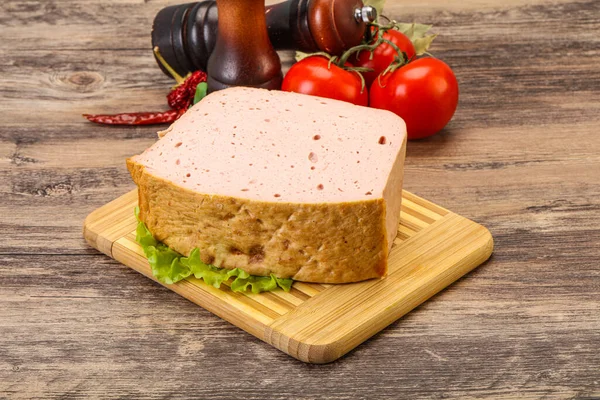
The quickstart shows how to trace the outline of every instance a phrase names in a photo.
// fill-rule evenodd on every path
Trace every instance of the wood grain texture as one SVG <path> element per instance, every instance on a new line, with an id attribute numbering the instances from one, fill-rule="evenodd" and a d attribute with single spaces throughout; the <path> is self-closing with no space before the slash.
<path id="1" fill-rule="evenodd" d="M 442 135 L 408 144 L 405 188 L 489 227 L 495 239 L 495 252 L 490 261 L 337 362 L 319 367 L 300 363 L 136 273 L 90 248 L 81 237 L 81 222 L 93 210 L 133 188 L 122 159 L 139 152 L 155 141 L 155 128 L 101 128 L 81 121 L 81 112 L 114 112 L 164 109 L 169 82 L 155 66 L 150 51 L 149 29 L 153 16 L 162 7 L 177 0 L 5 0 L 0 2 L 0 317 L 0 398 L 120 398 L 293 399 L 501 398 L 555 399 L 600 397 L 600 271 L 600 141 L 597 130 L 600 125 L 600 2 L 591 0 L 467 0 L 388 1 L 388 14 L 397 20 L 433 23 L 439 35 L 431 50 L 455 69 L 461 87 L 459 110 Z"/>
<path id="2" fill-rule="evenodd" d="M 398 233 L 390 253 L 387 277 L 351 284 L 335 285 L 295 282 L 290 293 L 280 290 L 262 294 L 231 292 L 227 281 L 219 289 L 192 277 L 173 284 L 164 286 L 268 343 L 302 361 L 319 364 L 333 362 L 487 260 L 493 251 L 493 239 L 489 231 L 480 225 L 410 193 L 404 190 Z M 138 206 L 138 191 L 134 190 L 92 212 L 84 221 L 84 237 L 91 246 L 156 281 L 142 249 L 135 239 L 137 222 L 131 210 Z"/>

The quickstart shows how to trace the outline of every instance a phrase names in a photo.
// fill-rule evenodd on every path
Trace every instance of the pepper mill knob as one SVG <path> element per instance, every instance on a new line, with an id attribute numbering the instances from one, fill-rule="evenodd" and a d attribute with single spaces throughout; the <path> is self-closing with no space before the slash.
<path id="1" fill-rule="evenodd" d="M 355 9 L 355 15 L 354 15 L 357 22 L 358 22 L 362 21 L 366 23 L 374 22 L 377 18 L 377 12 L 375 8 L 371 6 L 363 6 L 365 7 Z"/>
<path id="2" fill-rule="evenodd" d="M 365 7 L 361 0 L 310 0 L 308 3 L 308 23 L 311 35 L 314 39 L 317 47 L 322 51 L 335 55 L 339 55 L 349 48 L 360 44 L 366 30 L 366 23 L 374 21 L 376 17 L 376 10 L 371 7 Z M 360 17 L 356 18 L 358 13 L 360 13 Z"/>

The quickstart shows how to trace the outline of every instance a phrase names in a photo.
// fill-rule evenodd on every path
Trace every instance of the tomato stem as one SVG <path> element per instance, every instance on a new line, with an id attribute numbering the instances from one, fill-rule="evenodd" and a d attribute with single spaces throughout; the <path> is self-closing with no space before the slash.
<path id="1" fill-rule="evenodd" d="M 359 77 L 361 81 L 361 91 L 360 93 L 362 94 L 366 87 L 366 82 L 364 76 L 356 69 L 354 69 L 350 71 L 352 71 L 356 73 Z"/>
<path id="2" fill-rule="evenodd" d="M 358 57 L 361 51 L 370 51 L 370 59 L 372 59 L 375 49 L 384 42 L 394 49 L 398 55 L 395 59 L 399 60 L 402 64 L 406 64 L 409 61 L 404 53 L 396 44 L 383 37 L 384 33 L 392 29 L 396 29 L 398 24 L 395 20 L 390 20 L 390 24 L 383 25 L 374 22 L 368 25 L 375 27 L 377 31 L 376 34 L 376 39 L 371 43 L 365 43 L 353 47 L 349 49 L 341 55 L 337 64 L 339 66 L 343 68 L 348 59 L 354 54 Z"/>
<path id="3" fill-rule="evenodd" d="M 355 46 L 349 49 L 341 55 L 337 64 L 338 66 L 343 67 L 350 57 L 351 55 L 360 53 L 362 51 L 373 51 L 380 43 L 379 39 L 372 45 L 367 44 L 363 44 Z"/>
<path id="4" fill-rule="evenodd" d="M 381 82 L 381 77 L 387 75 L 385 74 L 391 73 L 395 71 L 399 68 L 405 65 L 406 65 L 406 63 L 401 61 L 398 59 L 397 60 L 391 63 L 377 78 L 378 83 L 380 87 L 385 87 Z"/>
<path id="5" fill-rule="evenodd" d="M 378 20 L 380 19 L 384 19 L 389 23 L 393 21 L 390 18 L 383 14 L 379 15 L 378 16 Z M 369 24 L 369 25 L 380 26 L 381 26 L 380 24 L 374 21 L 370 23 Z"/>
<path id="6" fill-rule="evenodd" d="M 326 52 L 321 51 L 321 52 L 310 53 L 308 56 L 322 56 L 330 60 L 335 57 L 330 54 Z"/>
<path id="7" fill-rule="evenodd" d="M 396 51 L 397 55 L 396 60 L 402 62 L 400 63 L 405 64 L 408 62 L 406 54 L 394 43 L 388 39 L 382 38 L 382 41 L 390 46 Z"/>
<path id="8" fill-rule="evenodd" d="M 331 64 L 336 62 L 337 56 L 329 56 L 328 65 L 328 69 L 331 69 Z"/>
<path id="9" fill-rule="evenodd" d="M 339 59 L 338 66 L 343 67 L 350 57 L 354 54 L 358 55 L 362 51 L 370 51 L 372 56 L 374 50 L 383 42 L 383 33 L 378 30 L 377 33 L 376 40 L 370 44 L 366 43 L 362 44 L 352 47 L 342 54 Z"/>

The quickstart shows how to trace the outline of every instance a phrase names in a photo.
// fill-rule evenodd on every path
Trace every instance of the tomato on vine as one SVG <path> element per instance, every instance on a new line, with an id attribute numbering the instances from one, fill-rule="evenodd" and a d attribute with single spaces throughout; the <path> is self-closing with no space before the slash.
<path id="1" fill-rule="evenodd" d="M 318 55 L 306 57 L 292 66 L 284 78 L 281 90 L 323 97 L 350 102 L 357 105 L 368 106 L 368 91 L 362 77 L 359 72 L 346 69 L 351 67 L 344 61 L 340 64 L 345 67 L 336 64 L 334 59 L 329 59 L 323 56 Z"/>
<path id="2" fill-rule="evenodd" d="M 384 71 L 370 87 L 370 106 L 391 111 L 403 118 L 407 126 L 408 139 L 418 139 L 428 137 L 443 129 L 453 116 L 458 104 L 459 89 L 457 80 L 453 72 L 448 65 L 436 58 L 425 57 L 402 66 L 391 67 L 388 71 Z"/>
<path id="3" fill-rule="evenodd" d="M 393 29 L 383 31 L 382 36 L 383 42 L 377 45 L 373 51 L 363 50 L 358 52 L 349 59 L 353 65 L 371 70 L 362 73 L 369 88 L 374 80 L 391 64 L 396 61 L 398 57 L 403 57 L 405 62 L 412 61 L 416 56 L 415 48 L 411 40 L 408 36 L 397 30 Z M 372 44 L 376 43 L 376 38 L 370 43 Z M 399 52 L 404 54 L 400 56 Z"/>

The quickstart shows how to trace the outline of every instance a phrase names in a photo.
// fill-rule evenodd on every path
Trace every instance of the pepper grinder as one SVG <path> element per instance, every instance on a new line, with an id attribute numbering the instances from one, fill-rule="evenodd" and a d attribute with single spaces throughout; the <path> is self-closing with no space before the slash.
<path id="1" fill-rule="evenodd" d="M 280 89 L 283 77 L 280 60 L 269 39 L 266 25 L 264 0 L 217 0 L 217 7 L 219 8 L 218 33 L 215 47 L 208 61 L 207 73 L 208 92 L 224 89 L 231 86 L 249 86 L 270 89 Z"/>
<path id="2" fill-rule="evenodd" d="M 265 8 L 267 29 L 270 41 L 276 50 L 299 50 L 305 52 L 315 52 L 322 51 L 338 56 L 344 51 L 361 43 L 366 31 L 366 24 L 375 20 L 377 16 L 376 10 L 372 7 L 364 5 L 361 0 L 288 0 Z M 217 39 L 218 14 L 223 12 L 215 0 L 206 0 L 200 2 L 177 5 L 164 8 L 156 15 L 153 26 L 152 35 L 152 47 L 158 47 L 163 57 L 181 75 L 200 69 L 206 71 L 209 58 L 215 47 Z M 245 9 L 240 23 L 252 18 L 249 11 Z"/>

